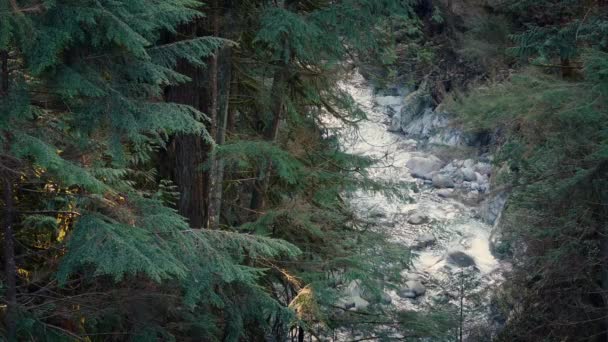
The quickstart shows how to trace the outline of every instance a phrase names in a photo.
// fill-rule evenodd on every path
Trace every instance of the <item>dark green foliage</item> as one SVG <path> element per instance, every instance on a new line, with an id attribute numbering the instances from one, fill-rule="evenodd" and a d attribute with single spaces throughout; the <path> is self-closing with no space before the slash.
<path id="1" fill-rule="evenodd" d="M 117 331 L 136 340 L 177 339 L 181 336 L 207 337 L 216 332 L 221 313 L 212 314 L 230 305 L 232 314 L 221 319 L 227 325 L 263 320 L 269 311 L 281 311 L 277 303 L 257 287 L 257 279 L 263 274 L 262 269 L 246 264 L 259 258 L 293 258 L 299 253 L 297 247 L 285 242 L 262 237 L 223 232 L 192 231 L 182 217 L 164 203 L 166 184 L 156 186 L 155 172 L 143 168 L 156 149 L 165 145 L 168 136 L 179 132 L 206 135 L 203 114 L 188 106 L 157 101 L 166 86 L 188 81 L 187 77 L 172 70 L 179 58 L 202 67 L 205 58 L 226 41 L 214 38 L 202 38 L 163 45 L 159 35 L 202 16 L 195 8 L 197 1 L 64 1 L 44 2 L 38 11 L 23 11 L 2 0 L 0 50 L 9 51 L 8 67 L 9 87 L 0 100 L 3 179 L 11 179 L 19 211 L 15 221 L 20 287 L 33 290 L 19 293 L 18 339 L 69 340 L 76 336 Z M 159 303 L 150 311 L 167 318 L 153 321 L 141 312 L 155 296 L 174 298 Z M 234 293 L 251 294 L 234 306 Z M 145 293 L 140 297 L 132 297 L 137 288 Z M 171 321 L 179 322 L 180 328 L 173 328 Z M 115 306 L 122 301 L 129 303 L 122 307 Z M 244 332 L 236 330 L 235 339 Z"/>
<path id="2" fill-rule="evenodd" d="M 504 299 L 514 307 L 502 339 L 506 341 L 552 340 L 568 338 L 590 340 L 602 335 L 605 330 L 604 317 L 606 302 L 599 293 L 605 292 L 606 267 L 605 240 L 607 216 L 606 212 L 608 176 L 607 170 L 608 128 L 606 78 L 608 55 L 603 51 L 592 50 L 583 55 L 585 77 L 583 81 L 566 81 L 531 69 L 513 76 L 509 82 L 477 90 L 457 108 L 465 114 L 465 121 L 479 129 L 501 129 L 506 134 L 496 162 L 501 168 L 502 183 L 512 188 L 512 193 L 502 224 L 506 242 L 514 257 L 515 269 L 505 289 Z"/>

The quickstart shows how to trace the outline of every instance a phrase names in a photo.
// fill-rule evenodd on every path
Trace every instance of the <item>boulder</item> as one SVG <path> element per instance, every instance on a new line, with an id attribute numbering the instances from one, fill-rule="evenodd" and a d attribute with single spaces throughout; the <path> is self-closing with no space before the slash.
<path id="1" fill-rule="evenodd" d="M 426 288 L 420 281 L 416 280 L 408 280 L 405 284 L 405 286 L 399 290 L 398 295 L 404 298 L 415 298 L 424 295 L 426 292 Z"/>
<path id="2" fill-rule="evenodd" d="M 391 296 L 385 292 L 383 292 L 380 297 L 381 297 L 381 301 L 380 299 L 381 304 L 385 304 L 386 305 L 391 304 L 392 300 Z"/>
<path id="3" fill-rule="evenodd" d="M 364 299 L 359 296 L 353 298 L 353 301 L 355 305 L 354 308 L 356 310 L 362 310 L 366 309 L 369 305 L 370 303 L 366 300 Z"/>
<path id="4" fill-rule="evenodd" d="M 479 183 L 487 183 L 489 181 L 487 177 L 483 175 L 478 172 L 475 172 L 475 181 Z"/>
<path id="5" fill-rule="evenodd" d="M 437 240 L 434 236 L 429 234 L 425 234 L 417 238 L 412 248 L 418 250 L 426 248 L 432 246 L 436 244 Z"/>
<path id="6" fill-rule="evenodd" d="M 391 117 L 390 122 L 388 126 L 387 130 L 391 132 L 401 132 L 401 117 L 399 113 L 396 113 Z"/>
<path id="7" fill-rule="evenodd" d="M 454 192 L 454 190 L 452 189 L 445 188 L 443 189 L 439 189 L 435 192 L 439 197 L 446 198 L 453 196 Z"/>
<path id="8" fill-rule="evenodd" d="M 439 188 L 453 188 L 455 184 L 453 180 L 448 176 L 443 174 L 434 174 L 432 177 L 432 182 L 434 187 Z"/>
<path id="9" fill-rule="evenodd" d="M 460 172 L 463 178 L 463 180 L 467 181 L 472 182 L 477 180 L 476 172 L 471 168 L 465 167 L 460 170 Z"/>
<path id="10" fill-rule="evenodd" d="M 453 251 L 455 252 L 450 252 L 448 255 L 448 262 L 459 267 L 465 267 L 474 266 L 476 265 L 475 261 L 472 257 L 465 253 L 461 251 Z"/>
<path id="11" fill-rule="evenodd" d="M 507 201 L 508 195 L 504 192 L 503 192 L 487 199 L 481 204 L 480 211 L 480 215 L 485 222 L 492 225 L 494 224 L 501 213 Z"/>
<path id="12" fill-rule="evenodd" d="M 435 172 L 440 170 L 442 166 L 441 160 L 433 156 L 427 157 L 414 157 L 410 159 L 406 162 L 406 165 L 409 169 L 412 176 L 419 178 L 430 180 L 432 177 L 431 173 Z"/>
<path id="13" fill-rule="evenodd" d="M 412 290 L 405 288 L 398 290 L 398 295 L 403 298 L 416 298 L 416 295 Z"/>
<path id="14" fill-rule="evenodd" d="M 415 212 L 408 218 L 407 222 L 413 225 L 418 225 L 422 224 L 427 223 L 429 222 L 429 218 L 426 214 Z"/>
<path id="15" fill-rule="evenodd" d="M 371 219 L 373 219 L 386 218 L 387 216 L 386 212 L 384 212 L 380 210 L 374 210 L 370 212 L 368 217 Z"/>
<path id="16" fill-rule="evenodd" d="M 406 127 L 409 123 L 419 116 L 429 107 L 431 103 L 431 99 L 426 89 L 426 85 L 422 85 L 418 90 L 412 92 L 405 97 L 403 106 L 400 113 L 402 127 Z"/>
<path id="17" fill-rule="evenodd" d="M 346 294 L 350 297 L 353 297 L 360 296 L 363 292 L 360 285 L 360 281 L 358 280 L 352 280 L 348 285 L 345 290 Z"/>

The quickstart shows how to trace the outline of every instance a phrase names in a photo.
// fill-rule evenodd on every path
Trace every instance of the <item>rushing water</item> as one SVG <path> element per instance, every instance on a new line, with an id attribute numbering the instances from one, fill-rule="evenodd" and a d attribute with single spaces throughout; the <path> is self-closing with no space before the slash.
<path id="1" fill-rule="evenodd" d="M 377 222 L 380 229 L 385 229 L 391 240 L 403 244 L 404 248 L 413 246 L 421 239 L 429 242 L 414 253 L 413 266 L 408 270 L 404 270 L 407 279 L 413 279 L 423 284 L 426 289 L 426 294 L 408 298 L 398 291 L 391 291 L 392 304 L 404 309 L 419 310 L 429 307 L 440 296 L 445 295 L 446 288 L 457 287 L 458 276 L 462 271 L 457 263 L 450 259 L 449 255 L 465 255 L 474 261 L 474 266 L 469 267 L 479 280 L 476 291 L 488 288 L 500 280 L 501 265 L 493 256 L 490 249 L 490 236 L 491 228 L 478 217 L 478 209 L 476 205 L 468 205 L 458 199 L 439 195 L 440 191 L 427 181 L 412 177 L 406 164 L 411 158 L 420 157 L 427 158 L 433 154 L 433 149 L 425 147 L 418 141 L 410 139 L 401 133 L 389 132 L 387 110 L 398 113 L 404 105 L 405 91 L 397 96 L 382 96 L 374 93 L 373 88 L 357 73 L 342 86 L 367 113 L 368 120 L 360 123 L 357 130 L 345 129 L 340 134 L 343 145 L 349 152 L 372 157 L 381 161 L 370 170 L 371 177 L 380 180 L 415 183 L 420 190 L 409 194 L 413 200 L 406 203 L 396 200 L 391 200 L 381 194 L 359 193 L 350 201 L 362 218 Z M 407 221 L 416 214 L 426 217 L 422 223 L 412 224 Z M 451 161 L 444 157 L 444 164 Z M 455 189 L 462 192 L 467 190 Z"/>

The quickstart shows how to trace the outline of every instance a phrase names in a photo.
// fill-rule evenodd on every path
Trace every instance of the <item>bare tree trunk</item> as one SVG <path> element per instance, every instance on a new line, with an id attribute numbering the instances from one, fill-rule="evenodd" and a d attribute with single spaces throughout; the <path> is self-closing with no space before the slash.
<path id="1" fill-rule="evenodd" d="M 219 225 L 219 209 L 215 198 L 219 187 L 221 193 L 221 185 L 218 181 L 218 161 L 213 152 L 211 156 L 209 174 L 209 187 L 208 210 L 208 217 L 207 228 L 217 228 Z M 217 49 L 211 59 L 210 68 L 209 86 L 211 91 L 211 102 L 210 115 L 211 125 L 210 134 L 217 143 L 218 131 L 218 105 L 219 101 L 218 80 L 218 61 L 220 50 Z M 219 26 L 219 5 L 217 0 L 214 0 L 212 4 L 212 27 L 213 35 L 218 37 L 220 29 Z"/>
<path id="2" fill-rule="evenodd" d="M 268 141 L 275 141 L 277 136 L 280 122 L 283 116 L 285 94 L 287 86 L 288 70 L 288 66 L 283 64 L 275 73 L 273 79 L 273 84 L 271 90 L 271 95 L 273 99 L 271 106 L 271 110 L 273 114 L 272 121 L 266 128 L 264 134 L 264 139 Z M 264 198 L 268 188 L 270 174 L 272 170 L 272 161 L 268 161 L 266 166 L 260 171 L 254 185 L 250 207 L 252 213 L 254 217 L 258 216 L 259 212 L 264 206 Z"/>
<path id="3" fill-rule="evenodd" d="M 230 47 L 224 52 L 224 61 L 221 76 L 223 87 L 221 98 L 220 113 L 218 117 L 218 124 L 217 133 L 215 137 L 218 148 L 225 143 L 229 112 L 231 111 L 229 100 L 231 92 L 231 60 Z M 213 189 L 211 193 L 209 214 L 210 216 L 210 228 L 215 229 L 219 228 L 222 202 L 224 171 L 224 160 L 216 155 L 213 155 L 214 176 Z"/>
<path id="4" fill-rule="evenodd" d="M 305 334 L 304 330 L 301 326 L 299 327 L 298 328 L 298 342 L 304 342 Z"/>

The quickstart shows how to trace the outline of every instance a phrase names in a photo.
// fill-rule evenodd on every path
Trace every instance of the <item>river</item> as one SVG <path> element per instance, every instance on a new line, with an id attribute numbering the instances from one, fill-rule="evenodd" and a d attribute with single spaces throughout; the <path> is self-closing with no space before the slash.
<path id="1" fill-rule="evenodd" d="M 490 186 L 491 168 L 488 160 L 480 161 L 475 151 L 464 159 L 461 153 L 453 156 L 440 146 L 434 147 L 419 139 L 412 139 L 402 132 L 392 132 L 390 113 L 400 113 L 403 107 L 407 105 L 407 92 L 403 90 L 394 91 L 388 95 L 375 93 L 373 89 L 360 74 L 355 72 L 349 80 L 341 85 L 367 114 L 368 120 L 361 122 L 357 129 L 345 128 L 340 132 L 340 138 L 345 149 L 349 152 L 374 158 L 380 161 L 369 171 L 372 179 L 396 182 L 406 182 L 412 185 L 412 189 L 408 191 L 409 201 L 392 200 L 380 193 L 371 193 L 360 192 L 350 198 L 351 204 L 362 220 L 372 221 L 387 234 L 390 240 L 413 250 L 412 267 L 403 271 L 403 283 L 386 292 L 391 298 L 391 303 L 400 309 L 415 310 L 431 310 L 436 303 L 448 301 L 458 304 L 463 272 L 472 274 L 476 281 L 468 291 L 463 303 L 472 302 L 470 294 L 476 294 L 486 299 L 478 302 L 477 315 L 468 316 L 469 321 L 487 317 L 489 296 L 484 291 L 500 283 L 503 266 L 491 252 L 491 225 L 484 221 L 480 212 L 483 199 L 491 196 Z M 426 161 L 432 161 L 430 176 L 412 175 Z M 358 300 L 353 310 L 364 308 L 367 304 Z"/>

